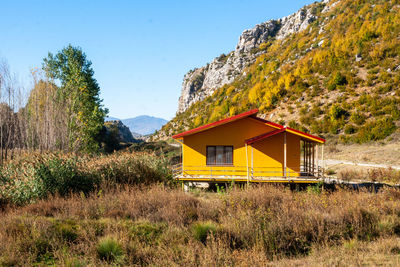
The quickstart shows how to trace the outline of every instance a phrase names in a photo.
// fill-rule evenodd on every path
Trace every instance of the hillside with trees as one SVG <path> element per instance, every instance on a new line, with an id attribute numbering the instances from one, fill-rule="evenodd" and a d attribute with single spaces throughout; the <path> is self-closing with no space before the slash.
<path id="1" fill-rule="evenodd" d="M 247 54 L 243 54 L 245 60 L 253 55 L 255 61 L 248 61 L 249 65 L 230 82 L 210 91 L 208 96 L 203 92 L 194 93 L 190 99 L 199 99 L 182 111 L 177 113 L 176 117 L 161 129 L 155 138 L 166 138 L 178 132 L 243 112 L 253 108 L 258 108 L 265 118 L 285 125 L 345 143 L 363 143 L 385 139 L 395 133 L 399 127 L 400 113 L 400 57 L 400 6 L 398 1 L 341 0 L 317 2 L 298 11 L 313 17 L 306 29 L 281 37 L 276 35 L 276 31 L 270 31 L 264 41 L 253 48 Z M 214 59 L 221 64 L 231 58 L 232 53 Z M 275 23 L 267 22 L 275 27 L 282 21 Z"/>

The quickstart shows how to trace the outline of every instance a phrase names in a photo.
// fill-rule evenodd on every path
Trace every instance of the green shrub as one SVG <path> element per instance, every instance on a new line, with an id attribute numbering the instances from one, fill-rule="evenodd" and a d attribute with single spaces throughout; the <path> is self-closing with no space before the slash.
<path id="1" fill-rule="evenodd" d="M 105 162 L 97 172 L 101 179 L 109 185 L 126 184 L 134 185 L 135 184 L 142 184 L 142 185 L 162 182 L 167 183 L 172 181 L 171 171 L 168 168 L 166 160 L 157 158 L 150 155 L 142 154 L 135 157 L 123 157 L 125 156 L 111 158 L 108 162 Z"/>
<path id="2" fill-rule="evenodd" d="M 392 118 L 391 118 L 386 117 L 381 119 L 372 121 L 367 123 L 362 127 L 360 128 L 358 132 L 354 138 L 354 141 L 358 143 L 365 143 L 365 142 L 381 140 L 392 134 L 396 129 L 396 127 L 394 123 Z"/>
<path id="3" fill-rule="evenodd" d="M 290 128 L 297 129 L 300 127 L 298 123 L 294 120 L 289 121 L 289 124 L 288 124 Z"/>
<path id="4" fill-rule="evenodd" d="M 7 164 L 0 167 L 1 178 L 0 181 L 0 210 L 4 206 L 8 204 L 22 205 L 28 203 L 32 200 L 42 197 L 43 193 L 43 187 L 41 182 L 36 179 L 32 179 L 34 176 L 34 168 L 29 165 L 29 169 L 21 164 Z"/>
<path id="5" fill-rule="evenodd" d="M 35 178 L 41 182 L 43 187 L 42 197 L 44 197 L 48 194 L 59 194 L 64 197 L 70 193 L 82 192 L 87 193 L 92 191 L 96 186 L 98 181 L 95 177 L 85 174 L 77 169 L 77 163 L 75 159 L 63 159 L 54 157 L 37 165 L 35 168 Z"/>
<path id="6" fill-rule="evenodd" d="M 315 117 L 314 117 L 310 114 L 306 115 L 304 115 L 300 116 L 300 122 L 304 125 L 311 125 L 315 119 Z"/>
<path id="7" fill-rule="evenodd" d="M 106 237 L 100 241 L 97 247 L 97 251 L 98 257 L 102 260 L 109 262 L 121 262 L 123 259 L 124 253 L 121 245 L 114 238 Z"/>
<path id="8" fill-rule="evenodd" d="M 84 262 L 80 260 L 75 258 L 76 259 L 72 259 L 66 260 L 66 267 L 84 267 L 88 265 Z"/>
<path id="9" fill-rule="evenodd" d="M 357 132 L 357 127 L 351 124 L 349 124 L 345 126 L 344 131 L 346 134 L 352 134 L 356 132 Z"/>
<path id="10" fill-rule="evenodd" d="M 329 133 L 334 134 L 338 134 L 340 129 L 343 122 L 343 120 L 339 121 L 330 121 L 330 124 L 328 124 L 328 129 Z"/>
<path id="11" fill-rule="evenodd" d="M 141 241 L 148 243 L 156 241 L 161 235 L 166 228 L 167 225 L 162 223 L 141 222 L 143 223 L 138 223 L 132 226 L 130 231 L 133 236 L 133 237 L 137 238 Z"/>
<path id="12" fill-rule="evenodd" d="M 176 156 L 174 150 L 164 150 L 158 158 L 156 154 L 123 152 L 99 157 L 83 157 L 79 158 L 73 157 L 67 157 L 61 154 L 40 156 L 36 155 L 29 155 L 29 158 L 25 158 L 18 161 L 0 166 L 0 209 L 8 204 L 23 205 L 38 199 L 45 198 L 49 195 L 55 195 L 66 196 L 72 193 L 77 193 L 82 192 L 85 194 L 93 191 L 100 186 L 114 186 L 122 184 L 143 184 L 147 185 L 155 183 L 173 184 L 171 171 L 168 167 L 168 164 L 172 159 L 176 161 Z M 172 155 L 168 159 L 164 157 L 165 153 L 169 153 Z"/>
<path id="13" fill-rule="evenodd" d="M 300 110 L 300 115 L 304 115 L 303 116 L 308 114 L 309 112 L 309 105 L 307 104 L 303 106 Z"/>
<path id="14" fill-rule="evenodd" d="M 339 72 L 336 73 L 336 74 L 331 77 L 327 83 L 327 89 L 331 91 L 335 90 L 338 86 L 342 86 L 347 84 L 348 82 L 346 76 L 343 75 Z"/>
<path id="15" fill-rule="evenodd" d="M 333 175 L 337 173 L 333 170 L 331 168 L 330 170 L 329 168 L 326 172 L 327 175 Z"/>
<path id="16" fill-rule="evenodd" d="M 36 261 L 39 262 L 49 263 L 53 263 L 54 257 L 53 252 L 53 248 L 49 240 L 44 237 L 40 237 L 38 238 L 33 240 L 33 247 L 31 248 L 34 252 L 36 257 Z M 49 265 L 51 264 L 47 264 L 45 265 Z"/>
<path id="17" fill-rule="evenodd" d="M 78 237 L 78 228 L 75 222 L 71 220 L 67 220 L 65 221 L 57 221 L 54 223 L 54 227 L 55 233 L 67 242 L 75 242 Z"/>
<path id="18" fill-rule="evenodd" d="M 193 225 L 192 228 L 193 237 L 197 240 L 203 243 L 205 243 L 207 239 L 207 237 L 211 234 L 215 234 L 217 227 L 211 222 L 206 222 L 202 223 L 200 222 Z"/>
<path id="19" fill-rule="evenodd" d="M 358 125 L 362 125 L 365 121 L 366 120 L 366 116 L 360 112 L 356 112 L 358 111 L 354 112 L 353 112 L 350 117 L 350 121 Z"/>
<path id="20" fill-rule="evenodd" d="M 338 104 L 334 104 L 330 109 L 329 113 L 332 121 L 336 121 L 337 120 L 346 118 L 349 114 L 349 113 Z"/>

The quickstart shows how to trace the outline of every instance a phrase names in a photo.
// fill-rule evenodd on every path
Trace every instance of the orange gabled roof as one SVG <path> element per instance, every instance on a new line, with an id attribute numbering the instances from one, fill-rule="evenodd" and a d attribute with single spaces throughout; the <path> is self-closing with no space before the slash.
<path id="1" fill-rule="evenodd" d="M 285 127 L 286 131 L 291 133 L 307 138 L 305 139 L 310 139 L 314 141 L 316 141 L 320 143 L 325 143 L 326 141 L 326 140 L 317 136 L 306 133 L 289 127 Z"/>
<path id="2" fill-rule="evenodd" d="M 306 139 L 321 143 L 325 143 L 326 140 L 322 138 L 300 131 L 287 127 L 282 126 L 282 128 L 256 136 L 249 139 L 245 140 L 245 143 L 249 145 L 258 141 L 260 141 L 275 135 L 284 132 L 288 132 L 302 137 Z"/>
<path id="3" fill-rule="evenodd" d="M 253 137 L 244 141 L 246 142 L 244 143 L 248 144 L 248 145 L 256 142 L 267 138 L 280 133 L 285 131 L 285 128 L 281 128 L 283 129 L 277 129 L 273 131 L 265 133 L 255 137 Z"/>
<path id="4" fill-rule="evenodd" d="M 235 116 L 231 117 L 221 120 L 205 125 L 186 131 L 172 136 L 172 138 L 177 139 L 193 134 L 207 130 L 211 128 L 231 122 L 244 118 L 255 115 L 258 113 L 258 109 L 255 109 L 239 114 Z"/>
<path id="5" fill-rule="evenodd" d="M 262 122 L 269 126 L 273 127 L 274 128 L 281 129 L 285 127 L 281 125 L 267 120 L 263 119 L 262 118 L 253 116 L 252 118 Z"/>
<path id="6" fill-rule="evenodd" d="M 262 140 L 271 136 L 285 131 L 302 137 L 307 139 L 321 143 L 325 143 L 326 140 L 322 138 L 297 130 L 275 123 L 266 120 L 255 116 L 258 112 L 258 109 L 254 109 L 249 111 L 221 120 L 208 124 L 186 131 L 172 136 L 172 138 L 177 139 L 213 128 L 231 122 L 248 117 L 252 118 L 260 121 L 271 127 L 276 128 L 276 130 L 245 140 L 248 145 L 257 141 Z"/>

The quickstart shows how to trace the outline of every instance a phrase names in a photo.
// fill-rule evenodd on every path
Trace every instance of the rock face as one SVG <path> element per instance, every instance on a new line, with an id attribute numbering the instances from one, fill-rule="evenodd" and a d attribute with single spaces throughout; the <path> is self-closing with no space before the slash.
<path id="1" fill-rule="evenodd" d="M 134 138 L 129 128 L 125 125 L 119 120 L 110 120 L 112 121 L 107 121 L 105 124 L 106 130 L 106 134 L 109 135 L 114 135 L 114 136 L 118 142 L 129 143 L 138 142 L 138 140 Z"/>
<path id="2" fill-rule="evenodd" d="M 178 113 L 184 112 L 194 103 L 202 100 L 208 96 L 212 95 L 214 91 L 224 85 L 232 82 L 237 77 L 242 74 L 245 67 L 253 63 L 257 57 L 264 52 L 258 49 L 260 44 L 264 43 L 270 38 L 283 39 L 292 34 L 305 30 L 316 18 L 312 13 L 312 5 L 303 8 L 291 15 L 277 20 L 271 20 L 257 25 L 253 28 L 244 31 L 241 35 L 235 50 L 227 55 L 222 55 L 216 58 L 210 63 L 203 67 L 188 72 L 184 77 L 182 87 L 181 95 L 179 99 Z M 330 0 L 323 0 L 321 4 L 328 6 Z"/>

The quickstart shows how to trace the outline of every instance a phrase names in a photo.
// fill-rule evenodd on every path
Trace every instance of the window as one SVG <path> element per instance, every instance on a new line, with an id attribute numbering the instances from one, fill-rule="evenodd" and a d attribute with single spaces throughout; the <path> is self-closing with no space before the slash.
<path id="1" fill-rule="evenodd" d="M 207 146 L 207 154 L 206 156 L 207 160 L 207 165 L 232 165 L 233 163 L 233 146 Z"/>

